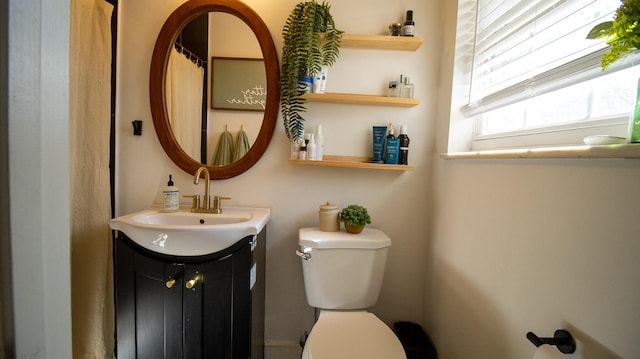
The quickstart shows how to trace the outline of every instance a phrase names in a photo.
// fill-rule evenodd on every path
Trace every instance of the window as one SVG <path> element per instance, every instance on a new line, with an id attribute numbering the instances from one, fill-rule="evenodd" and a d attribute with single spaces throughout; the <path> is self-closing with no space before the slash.
<path id="1" fill-rule="evenodd" d="M 607 46 L 603 40 L 590 40 L 585 38 L 591 28 L 601 22 L 611 19 L 621 0 L 467 0 L 466 4 L 474 4 L 465 11 L 465 1 L 460 1 L 459 24 L 465 16 L 474 20 L 458 26 L 458 48 L 460 48 L 461 33 L 472 33 L 473 55 L 460 64 L 467 69 L 468 90 L 462 112 L 465 116 L 474 120 L 471 150 L 502 148 L 580 144 L 585 135 L 602 134 L 626 136 L 628 117 L 636 98 L 640 66 L 635 66 L 640 57 L 629 56 L 603 72 L 600 68 L 600 58 Z M 475 17 L 468 16 L 471 11 Z"/>

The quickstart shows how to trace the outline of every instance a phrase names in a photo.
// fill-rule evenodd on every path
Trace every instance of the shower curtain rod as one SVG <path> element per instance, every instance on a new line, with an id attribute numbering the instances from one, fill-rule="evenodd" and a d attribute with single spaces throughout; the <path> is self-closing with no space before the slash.
<path id="1" fill-rule="evenodd" d="M 204 67 L 207 62 L 207 61 L 200 58 L 195 54 L 189 50 L 180 43 L 177 40 L 174 45 L 177 50 L 199 66 Z"/>

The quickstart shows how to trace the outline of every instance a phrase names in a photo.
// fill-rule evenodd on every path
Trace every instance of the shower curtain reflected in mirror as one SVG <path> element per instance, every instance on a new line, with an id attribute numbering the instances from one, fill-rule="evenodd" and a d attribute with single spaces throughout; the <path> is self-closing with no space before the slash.
<path id="1" fill-rule="evenodd" d="M 112 356 L 114 345 L 114 324 L 111 231 L 107 222 L 111 218 L 109 156 L 110 152 L 111 61 L 112 55 L 111 18 L 114 7 L 103 0 L 72 0 L 70 12 L 69 83 L 70 138 L 71 268 L 71 291 L 73 358 L 106 358 Z"/>
<path id="2" fill-rule="evenodd" d="M 197 62 L 193 62 L 175 48 L 173 48 L 169 57 L 165 83 L 167 113 L 169 117 L 172 131 L 177 141 L 185 152 L 193 159 L 200 160 L 201 147 L 202 101 L 204 70 Z"/>

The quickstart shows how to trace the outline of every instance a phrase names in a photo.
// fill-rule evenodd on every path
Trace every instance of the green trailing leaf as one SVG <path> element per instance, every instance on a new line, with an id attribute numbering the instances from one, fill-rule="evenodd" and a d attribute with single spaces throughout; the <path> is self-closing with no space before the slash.
<path id="1" fill-rule="evenodd" d="M 336 28 L 330 10 L 330 6 L 325 2 L 308 1 L 297 4 L 291 12 L 283 27 L 282 34 L 284 42 L 281 65 L 280 92 L 280 102 L 286 135 L 293 142 L 302 138 L 304 131 L 304 119 L 301 113 L 305 111 L 305 99 L 301 96 L 305 93 L 300 83 L 300 77 L 314 76 L 319 66 L 330 66 L 334 64 L 339 55 L 342 32 Z"/>
<path id="2" fill-rule="evenodd" d="M 606 21 L 608 22 L 604 22 L 597 25 L 591 30 L 587 36 L 588 39 L 596 39 L 600 38 L 607 37 L 613 23 L 613 21 Z"/>

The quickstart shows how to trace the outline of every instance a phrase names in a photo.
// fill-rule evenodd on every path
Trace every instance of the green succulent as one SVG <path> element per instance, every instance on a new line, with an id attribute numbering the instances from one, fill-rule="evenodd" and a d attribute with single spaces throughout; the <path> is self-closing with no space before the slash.
<path id="1" fill-rule="evenodd" d="M 342 209 L 339 215 L 339 221 L 349 224 L 363 227 L 371 223 L 371 218 L 366 208 L 362 206 L 353 204 Z"/>
<path id="2" fill-rule="evenodd" d="M 640 0 L 621 0 L 621 4 L 615 13 L 613 21 L 609 21 L 598 24 L 590 31 L 587 37 L 589 39 L 606 38 L 606 43 L 611 46 L 603 55 L 601 59 L 601 68 L 604 70 L 623 56 L 640 48 Z"/>
<path id="3" fill-rule="evenodd" d="M 339 56 L 340 44 L 343 31 L 336 29 L 333 18 L 330 12 L 330 5 L 325 2 L 307 1 L 297 4 L 288 17 L 282 31 L 284 41 L 280 76 L 280 104 L 286 135 L 290 141 L 294 142 L 302 138 L 304 130 L 304 119 L 301 113 L 306 111 L 304 98 L 301 97 L 305 92 L 299 80 L 302 77 L 314 77 L 317 73 L 319 67 L 333 65 Z"/>

